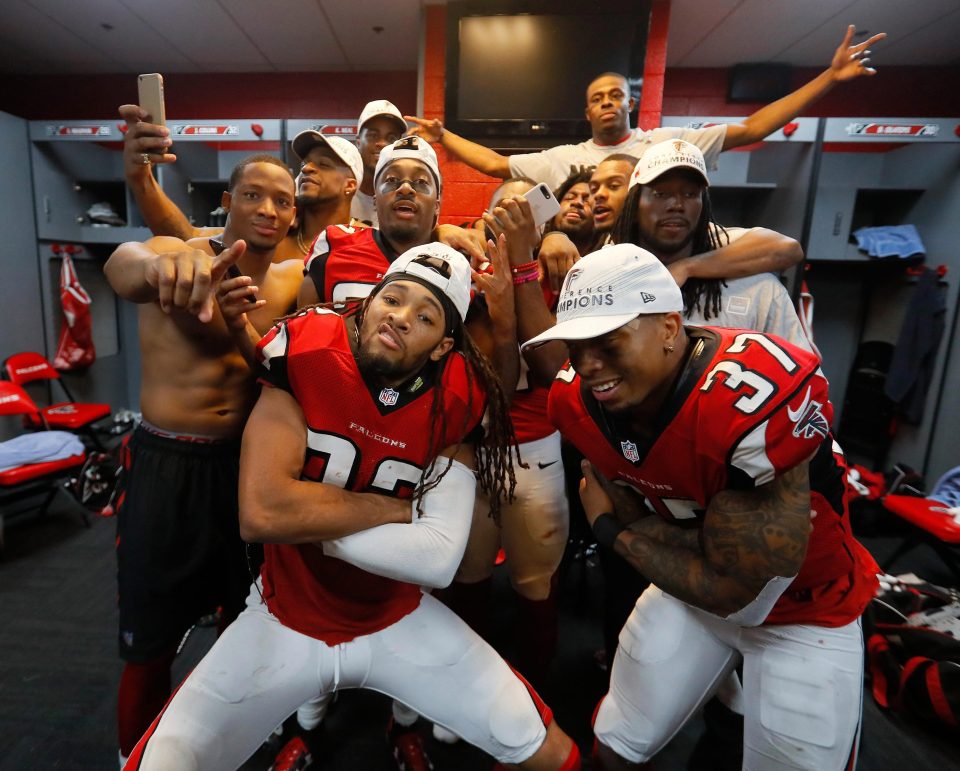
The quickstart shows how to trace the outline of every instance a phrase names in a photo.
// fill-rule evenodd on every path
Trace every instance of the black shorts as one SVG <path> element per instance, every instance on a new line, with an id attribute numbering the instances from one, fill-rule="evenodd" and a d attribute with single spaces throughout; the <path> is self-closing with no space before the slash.
<path id="1" fill-rule="evenodd" d="M 239 535 L 237 495 L 240 439 L 211 443 L 201 443 L 158 436 L 139 426 L 133 434 L 127 450 L 117 524 L 117 540 L 120 656 L 127 661 L 148 661 L 179 642 L 184 634 L 200 617 L 222 607 L 226 617 L 233 618 L 241 610 L 251 582 L 245 546 Z"/>

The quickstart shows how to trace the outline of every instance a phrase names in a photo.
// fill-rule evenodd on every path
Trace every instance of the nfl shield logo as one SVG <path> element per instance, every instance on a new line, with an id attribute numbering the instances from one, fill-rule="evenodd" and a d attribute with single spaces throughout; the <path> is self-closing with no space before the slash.
<path id="1" fill-rule="evenodd" d="M 621 442 L 622 451 L 625 458 L 632 462 L 637 462 L 639 459 L 638 449 L 636 444 L 628 440 Z"/>
<path id="2" fill-rule="evenodd" d="M 392 406 L 396 404 L 399 395 L 396 390 L 389 388 L 384 388 L 379 395 L 379 401 L 386 406 Z"/>

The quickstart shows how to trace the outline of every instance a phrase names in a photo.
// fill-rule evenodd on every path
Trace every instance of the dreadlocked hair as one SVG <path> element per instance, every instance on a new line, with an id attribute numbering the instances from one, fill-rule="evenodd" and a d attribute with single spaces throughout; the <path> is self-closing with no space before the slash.
<path id="1" fill-rule="evenodd" d="M 691 278 L 680 288 L 684 303 L 684 315 L 688 316 L 695 311 L 701 311 L 706 321 L 721 312 L 722 291 L 726 284 L 722 279 L 709 279 Z M 702 209 L 700 218 L 693 230 L 691 241 L 691 254 L 695 255 L 720 248 L 728 242 L 727 231 L 713 219 L 712 204 L 708 189 L 704 187 L 702 193 Z M 646 243 L 640 232 L 638 212 L 639 201 L 644 185 L 638 183 L 629 191 L 612 233 L 613 243 L 631 243 L 646 248 Z"/>
<path id="2" fill-rule="evenodd" d="M 519 461 L 519 448 L 510 416 L 510 403 L 499 377 L 485 355 L 477 347 L 458 314 L 446 298 L 441 296 L 448 318 L 453 320 L 449 334 L 454 340 L 452 351 L 461 354 L 466 361 L 467 405 L 462 423 L 457 432 L 460 437 L 453 454 L 457 454 L 471 428 L 470 417 L 475 411 L 475 384 L 479 385 L 487 399 L 487 424 L 476 452 L 477 470 L 476 474 L 480 488 L 489 499 L 490 514 L 498 523 L 501 503 L 513 501 L 516 484 L 513 456 L 515 450 Z M 443 396 L 443 380 L 438 377 L 434 387 L 429 417 L 431 433 L 428 455 L 432 460 L 422 471 L 414 496 L 418 513 L 422 513 L 422 499 L 424 494 L 438 485 L 452 465 L 453 457 L 445 458 L 439 455 L 443 448 L 448 425 Z M 379 291 L 379 286 L 351 313 L 359 330 L 371 298 Z M 432 482 L 426 481 L 439 464 L 443 462 L 443 468 Z M 442 367 L 449 353 L 437 364 Z"/>

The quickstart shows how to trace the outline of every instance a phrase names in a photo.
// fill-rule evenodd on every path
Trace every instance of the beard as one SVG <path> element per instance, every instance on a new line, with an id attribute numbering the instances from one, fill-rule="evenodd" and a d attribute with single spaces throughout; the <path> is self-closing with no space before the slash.
<path id="1" fill-rule="evenodd" d="M 673 255 L 685 249 L 692 241 L 694 237 L 694 233 L 692 229 L 681 241 L 674 241 L 668 242 L 652 237 L 645 235 L 639 240 L 643 241 L 642 246 L 655 254 L 662 255 Z"/>
<path id="2" fill-rule="evenodd" d="M 567 235 L 573 241 L 585 239 L 592 235 L 594 231 L 594 224 L 591 218 L 587 218 L 574 225 L 563 221 L 557 226 L 557 230 Z"/>
<path id="3" fill-rule="evenodd" d="M 368 347 L 361 345 L 356 357 L 357 366 L 364 379 L 374 383 L 381 384 L 388 381 L 392 382 L 406 375 L 404 368 L 400 362 L 390 360 L 383 355 L 371 352 Z"/>

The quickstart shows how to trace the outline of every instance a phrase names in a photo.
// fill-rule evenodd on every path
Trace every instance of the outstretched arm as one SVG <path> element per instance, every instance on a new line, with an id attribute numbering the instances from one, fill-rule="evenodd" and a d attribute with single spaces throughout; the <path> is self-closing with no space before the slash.
<path id="1" fill-rule="evenodd" d="M 169 130 L 164 126 L 143 122 L 148 113 L 136 105 L 124 105 L 119 108 L 120 117 L 128 124 L 123 141 L 123 157 L 125 177 L 147 226 L 155 235 L 176 237 L 184 240 L 222 230 L 223 229 L 195 228 L 180 209 L 170 200 L 152 173 L 152 165 L 176 162 L 176 155 L 169 152 L 172 142 L 169 137 Z"/>
<path id="2" fill-rule="evenodd" d="M 104 265 L 104 271 L 111 286 L 119 296 L 136 303 L 159 302 L 161 309 L 168 313 L 177 307 L 196 315 L 202 322 L 209 322 L 213 316 L 214 292 L 230 265 L 234 264 L 244 252 L 246 244 L 240 239 L 218 255 L 196 248 L 176 238 L 157 237 L 144 242 L 128 242 L 120 245 Z"/>
<path id="3" fill-rule="evenodd" d="M 411 522 L 411 502 L 371 493 L 350 492 L 331 484 L 301 479 L 307 445 L 307 425 L 301 408 L 292 395 L 280 388 L 264 387 L 244 429 L 240 463 L 239 500 L 240 532 L 243 540 L 268 543 L 306 543 L 335 538 L 387 523 Z"/>
<path id="4" fill-rule="evenodd" d="M 876 70 L 868 66 L 869 47 L 885 38 L 887 33 L 880 33 L 859 44 L 850 45 L 856 29 L 855 25 L 849 25 L 844 38 L 836 51 L 829 67 L 822 73 L 792 93 L 762 108 L 744 120 L 742 124 L 728 124 L 723 147 L 723 151 L 760 141 L 803 112 L 833 88 L 836 84 L 852 80 L 862 76 L 876 75 Z"/>
<path id="5" fill-rule="evenodd" d="M 803 251 L 798 241 L 775 231 L 763 228 L 751 228 L 725 246 L 677 260 L 669 264 L 668 268 L 680 287 L 690 278 L 707 279 L 717 278 L 722 279 L 740 278 L 766 272 L 779 273 L 799 263 L 803 258 Z"/>
<path id="6" fill-rule="evenodd" d="M 642 519 L 616 536 L 614 549 L 662 590 L 685 602 L 721 616 L 740 613 L 759 600 L 771 605 L 769 593 L 781 591 L 799 571 L 805 555 L 811 529 L 809 484 L 807 463 L 802 463 L 763 486 L 751 491 L 720 491 L 709 503 L 700 534 L 649 518 Z M 612 504 L 589 464 L 584 464 L 581 497 L 590 525 L 603 513 L 611 511 Z"/>
<path id="7" fill-rule="evenodd" d="M 510 178 L 509 159 L 491 149 L 470 141 L 445 129 L 440 121 L 436 119 L 429 120 L 413 116 L 404 116 L 405 120 L 414 125 L 407 133 L 419 136 L 431 143 L 439 143 L 452 157 L 485 174 L 503 179 Z"/>

